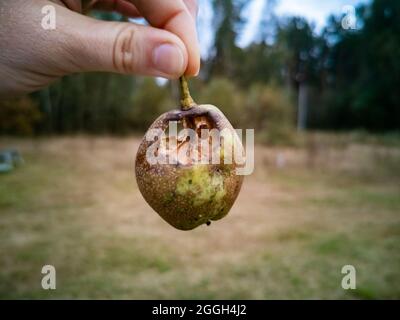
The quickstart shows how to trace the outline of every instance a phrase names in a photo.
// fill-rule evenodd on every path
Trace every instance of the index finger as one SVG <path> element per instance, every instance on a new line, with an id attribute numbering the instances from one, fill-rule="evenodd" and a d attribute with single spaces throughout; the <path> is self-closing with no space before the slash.
<path id="1" fill-rule="evenodd" d="M 195 20 L 188 8 L 196 7 L 195 0 L 187 1 L 192 3 L 190 6 L 185 4 L 183 0 L 128 0 L 133 3 L 140 12 L 153 27 L 164 29 L 177 35 L 184 43 L 188 53 L 188 63 L 185 75 L 197 75 L 200 67 L 200 55 Z"/>

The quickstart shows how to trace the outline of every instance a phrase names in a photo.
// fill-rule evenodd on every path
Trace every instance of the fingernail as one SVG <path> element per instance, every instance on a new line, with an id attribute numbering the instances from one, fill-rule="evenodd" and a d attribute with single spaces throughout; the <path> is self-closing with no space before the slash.
<path id="1" fill-rule="evenodd" d="M 183 54 L 181 50 L 178 46 L 171 44 L 162 44 L 154 49 L 153 54 L 153 63 L 155 68 L 162 73 L 169 75 L 180 75 L 184 70 L 184 58 Z"/>

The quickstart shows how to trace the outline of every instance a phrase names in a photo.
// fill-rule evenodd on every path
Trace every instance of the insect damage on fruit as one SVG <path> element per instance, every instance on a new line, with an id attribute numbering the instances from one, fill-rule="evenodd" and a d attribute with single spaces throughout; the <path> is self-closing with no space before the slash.
<path id="1" fill-rule="evenodd" d="M 219 109 L 212 105 L 196 105 L 190 95 L 186 81 L 182 76 L 180 80 L 182 95 L 181 108 L 162 114 L 150 127 L 139 147 L 136 158 L 135 169 L 137 183 L 140 191 L 147 202 L 163 219 L 176 228 L 182 230 L 191 230 L 202 224 L 210 225 L 211 221 L 219 220 L 227 214 L 238 196 L 243 180 L 243 176 L 236 173 L 236 169 L 239 165 L 230 151 L 244 155 L 244 150 L 238 136 L 227 119 Z M 184 129 L 178 134 L 166 134 L 155 137 L 154 132 L 165 133 L 169 130 L 171 122 L 179 123 Z M 210 132 L 227 132 L 231 135 L 225 135 L 215 144 L 215 137 Z M 169 161 L 149 161 L 149 154 Z"/>

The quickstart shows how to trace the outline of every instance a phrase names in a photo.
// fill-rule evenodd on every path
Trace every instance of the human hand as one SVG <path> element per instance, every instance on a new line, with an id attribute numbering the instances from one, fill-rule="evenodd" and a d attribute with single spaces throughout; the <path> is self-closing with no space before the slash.
<path id="1" fill-rule="evenodd" d="M 61 77 L 68 74 L 83 72 L 100 71 L 177 78 L 183 74 L 195 75 L 199 72 L 200 60 L 195 21 L 197 10 L 196 0 L 30 0 L 0 0 L 0 95 L 28 93 L 42 88 Z M 97 20 L 80 13 L 92 9 L 98 9 L 118 12 L 129 17 L 143 16 L 151 26 L 143 26 L 128 22 L 109 22 Z M 41 25 L 43 17 L 42 8 L 47 5 L 54 5 L 56 13 L 56 30 L 45 30 Z"/>

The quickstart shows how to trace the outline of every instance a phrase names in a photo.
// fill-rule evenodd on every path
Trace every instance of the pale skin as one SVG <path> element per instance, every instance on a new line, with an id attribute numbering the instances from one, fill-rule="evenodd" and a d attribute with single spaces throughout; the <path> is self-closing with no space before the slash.
<path id="1" fill-rule="evenodd" d="M 182 75 L 193 76 L 198 74 L 200 65 L 200 56 L 195 21 L 197 10 L 197 0 L 22 0 L 0 0 L 0 96 L 6 96 L 24 94 L 42 89 L 61 77 L 69 74 L 96 71 L 100 71 L 165 77 L 171 79 L 176 79 Z M 107 22 L 94 19 L 83 14 L 93 9 L 114 11 L 128 17 L 144 17 L 151 26 L 144 26 L 129 22 Z M 42 8 L 47 5 L 53 5 L 56 10 L 56 30 L 44 30 L 41 24 L 43 17 Z"/>

